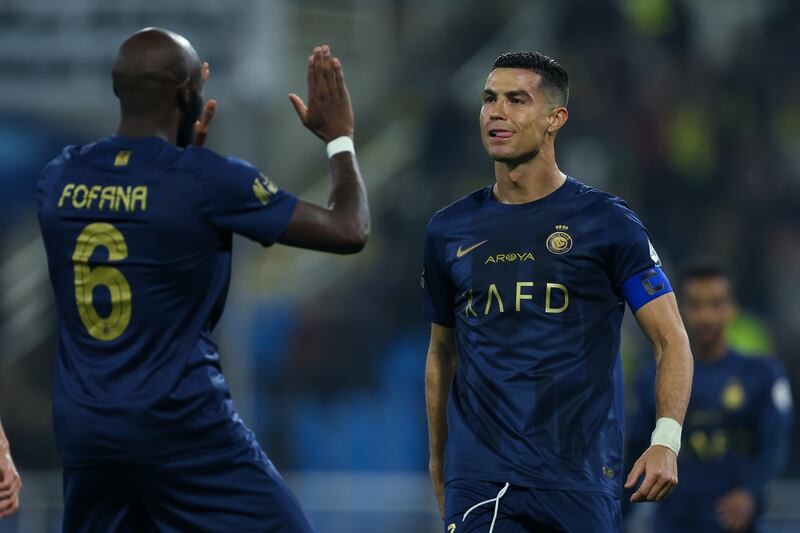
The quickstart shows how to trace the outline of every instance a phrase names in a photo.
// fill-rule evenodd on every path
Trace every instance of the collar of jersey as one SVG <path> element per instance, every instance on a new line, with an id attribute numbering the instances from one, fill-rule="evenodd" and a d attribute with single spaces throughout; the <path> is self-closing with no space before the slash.
<path id="1" fill-rule="evenodd" d="M 105 138 L 105 140 L 114 145 L 127 146 L 138 144 L 153 143 L 157 142 L 164 144 L 170 144 L 162 138 L 155 136 L 149 136 L 133 137 L 121 135 L 112 135 Z"/>
<path id="2" fill-rule="evenodd" d="M 525 211 L 534 209 L 547 205 L 563 196 L 575 186 L 575 180 L 570 176 L 566 176 L 564 183 L 555 190 L 546 196 L 533 201 L 519 204 L 508 204 L 502 203 L 495 199 L 492 193 L 493 186 L 490 186 L 485 189 L 484 198 L 485 205 L 499 211 L 507 212 L 512 211 Z"/>

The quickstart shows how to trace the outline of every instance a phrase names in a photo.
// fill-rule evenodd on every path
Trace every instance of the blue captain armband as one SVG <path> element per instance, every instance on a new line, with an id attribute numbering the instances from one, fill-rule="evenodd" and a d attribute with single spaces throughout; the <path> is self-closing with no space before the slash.
<path id="1" fill-rule="evenodd" d="M 667 293 L 672 292 L 672 288 L 666 276 L 660 267 L 657 266 L 641 272 L 632 277 L 622 285 L 622 289 L 625 299 L 628 303 L 633 313 L 635 313 L 643 306 L 653 300 Z"/>

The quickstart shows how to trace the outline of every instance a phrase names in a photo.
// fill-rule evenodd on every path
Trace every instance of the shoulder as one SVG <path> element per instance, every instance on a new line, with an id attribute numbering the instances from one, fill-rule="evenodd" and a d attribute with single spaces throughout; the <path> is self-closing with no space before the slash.
<path id="1" fill-rule="evenodd" d="M 190 146 L 184 149 L 181 159 L 181 163 L 185 165 L 197 166 L 201 168 L 203 174 L 211 177 L 218 176 L 224 178 L 232 175 L 245 175 L 253 178 L 258 175 L 258 171 L 256 167 L 247 161 L 234 157 L 221 155 L 209 149 L 201 147 Z"/>
<path id="2" fill-rule="evenodd" d="M 466 217 L 474 215 L 474 210 L 479 207 L 485 198 L 488 189 L 485 187 L 474 191 L 469 194 L 442 208 L 435 212 L 428 223 L 428 232 L 433 235 L 442 235 L 453 224 L 463 220 Z"/>
<path id="3" fill-rule="evenodd" d="M 85 163 L 82 157 L 91 152 L 97 143 L 90 143 L 83 145 L 69 145 L 64 147 L 61 152 L 44 166 L 39 176 L 39 185 L 44 186 L 48 183 L 58 181 L 67 168 L 71 168 Z"/>
<path id="4" fill-rule="evenodd" d="M 232 198 L 240 200 L 245 195 L 249 195 L 255 192 L 258 198 L 262 195 L 270 196 L 277 192 L 277 187 L 252 164 L 244 160 L 234 157 L 221 155 L 209 149 L 190 146 L 185 149 L 177 164 L 191 175 L 196 176 L 212 203 L 223 202 Z"/>
<path id="5" fill-rule="evenodd" d="M 84 145 L 69 145 L 63 148 L 61 152 L 47 164 L 44 168 L 45 171 L 57 167 L 62 166 L 74 161 L 80 154 L 91 150 L 95 143 Z"/>
<path id="6" fill-rule="evenodd" d="M 575 195 L 587 208 L 595 210 L 609 219 L 609 223 L 632 222 L 641 226 L 641 221 L 627 202 L 621 197 L 586 184 L 572 177 L 576 184 Z"/>
<path id="7" fill-rule="evenodd" d="M 766 399 L 782 414 L 789 414 L 793 407 L 791 387 L 783 366 L 778 358 L 770 355 L 762 356 L 740 356 L 745 367 L 743 370 L 744 374 L 754 381 L 753 386 L 757 394 Z"/>

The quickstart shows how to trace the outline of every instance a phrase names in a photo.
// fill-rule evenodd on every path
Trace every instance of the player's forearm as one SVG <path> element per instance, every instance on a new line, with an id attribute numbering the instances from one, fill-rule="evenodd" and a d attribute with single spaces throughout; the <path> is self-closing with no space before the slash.
<path id="1" fill-rule="evenodd" d="M 655 343 L 657 366 L 657 372 L 655 392 L 656 398 L 656 418 L 669 417 L 682 425 L 683 423 L 691 392 L 693 372 L 693 362 L 688 339 L 685 333 L 682 329 L 665 336 Z"/>
<path id="2" fill-rule="evenodd" d="M 370 230 L 370 217 L 366 189 L 354 154 L 343 152 L 330 158 L 330 166 L 332 182 L 332 187 L 329 199 L 329 208 L 337 219 L 337 226 L 343 247 L 352 252 L 360 251 L 366 244 Z"/>
<path id="3" fill-rule="evenodd" d="M 432 475 L 441 475 L 441 470 L 443 465 L 444 449 L 447 438 L 447 426 L 446 411 L 447 399 L 455 371 L 455 355 L 438 353 L 429 349 L 425 372 L 425 388 L 429 431 L 430 467 Z"/>

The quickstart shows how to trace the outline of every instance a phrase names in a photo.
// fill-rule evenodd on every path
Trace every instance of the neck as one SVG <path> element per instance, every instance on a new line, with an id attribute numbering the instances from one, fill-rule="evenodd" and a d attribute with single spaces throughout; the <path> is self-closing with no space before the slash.
<path id="1" fill-rule="evenodd" d="M 535 156 L 528 160 L 520 163 L 495 162 L 495 171 L 496 183 L 492 191 L 499 202 L 509 204 L 528 203 L 542 198 L 552 193 L 564 183 L 566 176 L 559 169 L 555 161 L 554 151 L 552 142 L 546 142 Z"/>
<path id="2" fill-rule="evenodd" d="M 705 346 L 701 346 L 695 343 L 691 343 L 691 350 L 696 359 L 700 360 L 707 363 L 711 363 L 720 360 L 726 355 L 728 348 L 724 340 L 720 339 L 719 341 Z"/>
<path id="3" fill-rule="evenodd" d="M 173 116 L 169 117 L 143 116 L 139 116 L 130 114 L 123 114 L 120 120 L 117 130 L 117 135 L 132 137 L 157 137 L 175 145 L 177 138 L 178 118 Z"/>

